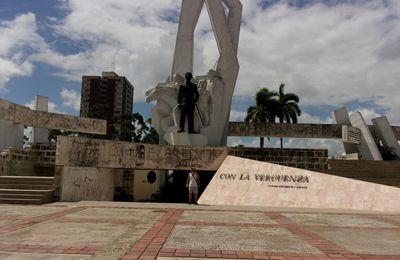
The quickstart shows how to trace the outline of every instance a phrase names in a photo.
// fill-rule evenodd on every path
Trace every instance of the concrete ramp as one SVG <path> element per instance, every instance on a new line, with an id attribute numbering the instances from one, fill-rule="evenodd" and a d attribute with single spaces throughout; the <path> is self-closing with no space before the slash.
<path id="1" fill-rule="evenodd" d="M 268 206 L 273 207 L 323 208 L 351 209 L 390 212 L 400 212 L 400 188 L 377 184 L 341 177 L 263 162 L 245 159 L 231 156 L 227 156 L 199 200 L 199 204 L 212 205 Z"/>

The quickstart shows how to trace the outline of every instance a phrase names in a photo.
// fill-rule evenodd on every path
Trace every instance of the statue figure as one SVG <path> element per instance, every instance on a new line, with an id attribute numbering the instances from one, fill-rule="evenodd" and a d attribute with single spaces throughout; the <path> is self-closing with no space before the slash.
<path id="1" fill-rule="evenodd" d="M 199 93 L 196 84 L 192 83 L 192 73 L 188 72 L 184 74 L 186 81 L 184 85 L 180 85 L 178 95 L 177 102 L 181 112 L 180 117 L 179 124 L 179 128 L 178 132 L 184 132 L 184 128 L 186 116 L 188 120 L 188 133 L 194 133 L 194 113 L 195 107 L 199 99 Z"/>
<path id="2" fill-rule="evenodd" d="M 207 83 L 207 79 L 201 79 L 198 84 L 199 88 L 199 93 L 200 95 L 198 103 L 198 107 L 200 115 L 201 122 L 203 127 L 211 125 L 210 124 L 210 118 L 212 111 L 212 102 L 211 89 L 212 85 Z"/>
<path id="3" fill-rule="evenodd" d="M 156 104 L 152 111 L 152 123 L 155 129 L 161 137 L 162 137 L 167 130 L 172 126 L 177 125 L 175 121 L 176 114 L 174 115 L 177 106 L 176 99 L 178 92 L 179 86 L 184 83 L 184 78 L 178 74 L 173 74 L 171 79 L 169 83 L 160 83 L 155 87 L 145 92 L 146 98 L 146 102 L 149 103 L 156 100 Z M 161 138 L 160 139 L 161 145 L 165 141 Z"/>

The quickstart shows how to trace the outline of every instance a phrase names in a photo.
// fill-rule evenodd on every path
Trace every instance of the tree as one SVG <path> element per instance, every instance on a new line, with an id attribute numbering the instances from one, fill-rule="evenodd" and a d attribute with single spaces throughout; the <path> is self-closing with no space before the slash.
<path id="1" fill-rule="evenodd" d="M 279 88 L 277 103 L 273 107 L 275 115 L 279 118 L 279 123 L 297 123 L 297 117 L 301 115 L 301 111 L 298 105 L 299 101 L 299 97 L 295 94 L 291 93 L 284 93 L 284 84 L 281 84 Z M 280 138 L 281 148 L 283 148 L 283 139 L 282 137 Z"/>
<path id="2" fill-rule="evenodd" d="M 250 106 L 247 110 L 247 115 L 244 122 L 258 123 L 262 123 L 273 122 L 275 121 L 275 109 L 277 102 L 275 98 L 279 95 L 275 91 L 271 91 L 267 88 L 261 88 L 256 94 L 255 98 L 256 102 L 256 106 Z M 264 146 L 264 137 L 260 137 L 260 147 L 263 148 Z"/>
<path id="3" fill-rule="evenodd" d="M 396 150 L 394 147 L 390 146 L 386 146 L 386 145 L 382 143 L 379 145 L 379 149 L 382 156 L 383 160 L 387 161 L 398 160 L 400 159 L 396 152 Z"/>
<path id="4" fill-rule="evenodd" d="M 121 116 L 116 120 L 120 125 L 120 131 L 116 134 L 120 141 L 125 141 L 143 143 L 149 143 L 158 144 L 158 135 L 154 128 L 151 125 L 151 119 L 144 120 L 143 116 L 138 113 L 126 114 Z"/>

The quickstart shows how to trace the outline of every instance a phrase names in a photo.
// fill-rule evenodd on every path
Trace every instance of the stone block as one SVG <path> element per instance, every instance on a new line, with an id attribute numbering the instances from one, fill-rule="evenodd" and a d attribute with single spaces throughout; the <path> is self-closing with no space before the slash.
<path id="1" fill-rule="evenodd" d="M 32 131 L 32 142 L 35 143 L 48 143 L 48 129 L 46 128 L 42 128 L 34 127 Z M 35 96 L 35 111 L 49 112 L 48 111 L 48 97 L 42 96 Z"/>
<path id="2" fill-rule="evenodd" d="M 76 116 L 65 115 L 32 110 L 27 107 L 14 104 L 3 99 L 0 99 L 0 120 L 6 120 L 18 124 L 42 128 L 53 129 L 57 129 L 70 131 L 97 134 L 106 134 L 106 120 L 76 117 Z"/>
<path id="3" fill-rule="evenodd" d="M 380 140 L 388 147 L 393 147 L 395 150 L 397 155 L 400 157 L 400 146 L 393 130 L 389 122 L 386 117 L 380 117 L 378 118 L 372 119 L 373 124 L 375 128 L 375 130 Z"/>
<path id="4" fill-rule="evenodd" d="M 362 157 L 363 160 L 382 160 L 382 157 L 376 144 L 363 117 L 360 112 L 354 112 L 354 113 L 350 115 L 350 120 L 352 124 L 352 126 L 356 127 L 360 129 L 362 134 L 360 145 L 357 146 L 359 153 Z"/>
<path id="5" fill-rule="evenodd" d="M 107 169 L 90 168 L 80 167 L 64 167 L 62 171 L 61 182 L 61 201 L 80 201 L 84 200 L 95 201 L 113 201 L 114 189 L 114 183 L 113 170 Z"/>
<path id="6" fill-rule="evenodd" d="M 344 107 L 334 111 L 332 116 L 334 120 L 337 124 L 347 125 L 352 126 L 349 115 L 346 108 Z M 359 152 L 357 146 L 354 144 L 346 142 L 343 142 L 343 147 L 346 154 L 350 154 L 357 153 Z M 340 135 L 342 135 L 341 139 L 343 136 L 343 134 Z"/>
<path id="7" fill-rule="evenodd" d="M 273 207 L 283 207 L 306 208 L 363 210 L 389 212 L 400 212 L 400 189 L 398 188 L 340 177 L 294 168 L 269 163 L 243 159 L 238 157 L 228 156 L 216 173 L 199 200 L 199 204 L 210 205 L 264 206 Z"/>
<path id="8" fill-rule="evenodd" d="M 88 167 L 110 168 L 117 169 L 159 169 L 182 170 L 190 169 L 190 165 L 194 165 L 200 170 L 216 170 L 220 165 L 227 155 L 228 148 L 224 147 L 190 146 L 175 146 L 155 145 L 94 139 L 71 137 L 65 137 L 59 136 L 57 142 L 56 165 L 61 166 Z"/>
<path id="9" fill-rule="evenodd" d="M 20 124 L 16 124 L 10 121 L 2 120 L 0 118 L 0 151 L 4 149 L 5 148 L 10 147 L 18 149 L 22 149 L 23 148 L 24 126 Z"/>

